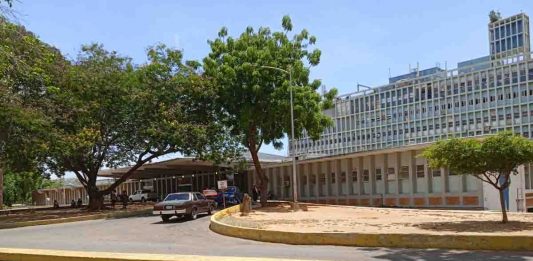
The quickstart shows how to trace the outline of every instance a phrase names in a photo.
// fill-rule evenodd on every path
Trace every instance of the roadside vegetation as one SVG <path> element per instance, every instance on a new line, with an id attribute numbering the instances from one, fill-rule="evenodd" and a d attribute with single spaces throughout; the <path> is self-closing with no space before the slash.
<path id="1" fill-rule="evenodd" d="M 465 138 L 461 139 L 457 138 L 439 141 L 428 148 L 420 155 L 428 160 L 430 167 L 435 169 L 443 167 L 447 168 L 453 173 L 465 175 L 471 175 L 482 181 L 487 183 L 498 190 L 502 214 L 502 223 L 508 223 L 507 211 L 504 194 L 509 188 L 512 176 L 518 174 L 518 167 L 524 164 L 533 162 L 533 141 L 511 132 L 502 132 L 481 140 L 479 139 Z"/>
<path id="2" fill-rule="evenodd" d="M 0 209 L 5 195 L 7 203 L 28 201 L 29 191 L 41 186 L 52 174 L 60 177 L 67 173 L 74 173 L 89 195 L 89 210 L 100 210 L 103 206 L 103 199 L 128 178 L 141 166 L 161 156 L 177 153 L 217 162 L 236 161 L 244 148 L 249 150 L 255 163 L 265 201 L 268 181 L 259 164 L 258 151 L 263 143 L 272 143 L 277 149 L 282 147 L 281 139 L 290 131 L 289 90 L 294 91 L 295 123 L 297 138 L 305 129 L 315 139 L 332 121 L 321 112 L 332 105 L 332 100 L 336 93 L 334 89 L 322 97 L 317 91 L 322 82 L 309 79 L 310 68 L 320 62 L 320 50 L 308 50 L 317 40 L 305 30 L 291 36 L 292 24 L 289 17 L 283 17 L 283 32 L 273 32 L 265 27 L 255 31 L 250 27 L 238 38 L 228 37 L 226 29 L 222 29 L 218 38 L 209 42 L 212 51 L 202 62 L 184 60 L 182 51 L 159 44 L 147 48 L 147 60 L 143 63 L 134 63 L 131 58 L 96 43 L 83 45 L 75 59 L 68 59 L 59 50 L 45 43 L 21 25 L 2 17 L 16 1 L 0 1 L 0 89 L 0 196 Z M 106 189 L 100 190 L 96 185 L 99 170 L 104 167 L 113 168 L 126 166 L 132 167 Z M 290 71 L 292 78 L 279 72 L 265 69 L 260 66 L 271 66 Z"/>

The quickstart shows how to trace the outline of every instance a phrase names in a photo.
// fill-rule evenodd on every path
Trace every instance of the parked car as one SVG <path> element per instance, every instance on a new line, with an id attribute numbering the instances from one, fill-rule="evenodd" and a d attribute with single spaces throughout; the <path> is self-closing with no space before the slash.
<path id="1" fill-rule="evenodd" d="M 202 213 L 206 213 L 209 215 L 211 215 L 215 209 L 213 201 L 205 198 L 203 194 L 199 192 L 182 192 L 176 193 L 168 194 L 166 198 L 161 202 L 155 205 L 154 204 L 153 213 L 155 215 L 160 215 L 163 221 L 166 222 L 173 216 L 181 217 L 185 216 L 193 220 L 197 218 L 198 214 Z"/>
<path id="2" fill-rule="evenodd" d="M 142 202 L 151 201 L 157 201 L 158 197 L 156 193 L 148 190 L 138 190 L 129 196 L 129 201 L 133 202 L 138 201 Z"/>
<path id="3" fill-rule="evenodd" d="M 213 200 L 214 206 L 216 209 L 218 205 L 218 203 L 216 201 L 217 195 L 218 197 L 218 192 L 216 190 L 212 189 L 206 189 L 202 191 L 202 192 L 205 197 L 210 200 Z"/>
<path id="4" fill-rule="evenodd" d="M 228 186 L 226 190 L 223 193 L 219 191 L 216 201 L 219 205 L 223 205 L 223 195 L 225 198 L 225 203 L 228 204 L 240 204 L 242 201 L 242 194 L 237 186 Z"/>

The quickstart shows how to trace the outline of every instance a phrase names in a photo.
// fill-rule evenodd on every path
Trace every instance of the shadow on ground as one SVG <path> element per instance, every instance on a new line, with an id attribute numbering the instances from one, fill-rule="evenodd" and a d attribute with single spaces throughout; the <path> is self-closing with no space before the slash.
<path id="1" fill-rule="evenodd" d="M 176 217 L 172 217 L 168 222 L 163 222 L 162 220 L 157 222 L 151 223 L 154 224 L 167 224 L 178 223 L 190 222 L 194 221 L 186 217 L 182 217 L 180 218 Z M 205 218 L 210 216 L 206 214 L 202 215 L 199 214 L 197 218 L 198 219 Z"/>
<path id="2" fill-rule="evenodd" d="M 533 222 L 509 221 L 509 223 L 503 224 L 497 221 L 458 221 L 454 222 L 430 222 L 412 225 L 421 229 L 436 231 L 461 232 L 495 232 L 493 233 L 502 232 L 511 232 L 529 230 L 533 231 Z"/>
<path id="3" fill-rule="evenodd" d="M 378 251 L 386 253 L 371 256 L 373 258 L 378 259 L 398 261 L 417 260 L 472 260 L 495 261 L 509 261 L 532 260 L 533 253 L 529 252 L 508 252 L 502 251 L 498 252 L 492 251 L 477 251 L 455 250 L 427 249 L 398 249 L 376 248 L 360 248 L 360 250 L 367 251 L 370 253 Z"/>

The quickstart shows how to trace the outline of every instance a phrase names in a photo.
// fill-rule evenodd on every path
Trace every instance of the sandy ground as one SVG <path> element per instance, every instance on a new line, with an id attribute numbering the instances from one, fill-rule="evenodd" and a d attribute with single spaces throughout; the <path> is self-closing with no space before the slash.
<path id="1" fill-rule="evenodd" d="M 121 204 L 117 204 L 115 209 L 113 209 L 108 205 L 106 209 L 99 211 L 88 211 L 85 207 L 81 208 L 76 208 L 64 207 L 57 209 L 31 209 L 20 211 L 12 212 L 12 213 L 4 211 L 0 216 L 0 223 L 11 223 L 23 221 L 27 221 L 44 220 L 71 217 L 83 216 L 115 212 L 124 211 Z M 136 203 L 128 205 L 126 209 L 130 211 L 135 210 L 153 209 L 153 203 L 148 202 L 146 203 Z"/>
<path id="2" fill-rule="evenodd" d="M 235 225 L 272 230 L 300 232 L 350 232 L 373 233 L 404 233 L 411 234 L 415 233 L 438 234 L 489 234 L 500 233 L 504 235 L 524 235 L 533 236 L 533 213 L 509 213 L 509 224 L 500 224 L 501 212 L 475 211 L 406 209 L 336 206 L 326 206 L 308 205 L 308 211 L 291 212 L 288 205 L 280 205 L 256 209 L 246 217 L 235 214 L 225 218 L 221 221 Z"/>

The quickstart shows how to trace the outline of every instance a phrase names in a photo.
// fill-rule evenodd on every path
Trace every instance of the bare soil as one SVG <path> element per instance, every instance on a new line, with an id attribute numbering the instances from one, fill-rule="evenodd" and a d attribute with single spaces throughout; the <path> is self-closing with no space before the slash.
<path id="1" fill-rule="evenodd" d="M 53 209 L 49 208 L 43 209 L 37 209 L 19 210 L 11 212 L 7 211 L 3 211 L 0 215 L 0 223 L 12 223 L 24 221 L 31 221 L 55 219 L 61 218 L 74 217 L 87 216 L 117 212 L 151 209 L 153 208 L 153 203 L 148 202 L 146 203 L 141 203 L 129 204 L 126 210 L 122 209 L 122 205 L 117 204 L 114 210 L 110 205 L 99 211 L 88 211 L 85 207 L 79 208 L 62 207 L 58 209 Z"/>
<path id="2" fill-rule="evenodd" d="M 501 212 L 483 211 L 439 210 L 414 209 L 378 208 L 364 207 L 308 205 L 308 211 L 291 212 L 289 204 L 277 204 L 255 209 L 247 217 L 236 214 L 226 217 L 221 221 L 230 224 L 240 226 L 270 230 L 300 232 L 344 232 L 377 233 L 433 234 L 483 234 L 522 235 L 533 236 L 533 213 L 508 213 L 510 222 L 506 224 L 501 224 Z"/>

